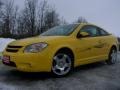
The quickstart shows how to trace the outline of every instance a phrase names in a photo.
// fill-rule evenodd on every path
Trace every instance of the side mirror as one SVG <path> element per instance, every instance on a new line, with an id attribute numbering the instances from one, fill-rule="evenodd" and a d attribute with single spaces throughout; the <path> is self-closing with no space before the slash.
<path id="1" fill-rule="evenodd" d="M 77 36 L 77 38 L 88 37 L 90 36 L 89 33 L 85 32 L 79 32 Z"/>

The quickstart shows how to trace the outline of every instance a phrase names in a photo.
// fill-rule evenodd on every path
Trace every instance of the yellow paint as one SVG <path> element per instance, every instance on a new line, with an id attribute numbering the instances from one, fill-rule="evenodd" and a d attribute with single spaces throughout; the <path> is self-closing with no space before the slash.
<path id="1" fill-rule="evenodd" d="M 76 38 L 77 34 L 81 28 L 85 25 L 91 25 L 89 24 L 80 24 L 72 34 L 68 36 L 48 36 L 36 37 L 24 39 L 16 41 L 14 41 L 8 45 L 19 46 L 24 46 L 16 53 L 7 52 L 6 49 L 3 53 L 3 55 L 5 55 L 10 56 L 10 60 L 15 63 L 17 67 L 16 68 L 21 71 L 30 72 L 41 72 L 45 71 L 46 72 L 50 72 L 51 70 L 51 69 L 53 58 L 56 52 L 60 49 L 64 47 L 68 48 L 72 50 L 74 55 L 74 65 L 75 67 L 81 65 L 90 63 L 108 59 L 108 55 L 110 50 L 113 45 L 117 46 L 117 39 L 112 35 L 106 36 L 92 37 L 80 38 Z M 40 42 L 44 42 L 48 44 L 48 47 L 41 51 L 42 52 L 36 53 L 24 53 L 24 51 L 25 47 L 31 44 L 38 43 Z M 98 43 L 98 40 L 102 40 L 103 42 L 104 47 L 102 48 L 95 48 Z"/>

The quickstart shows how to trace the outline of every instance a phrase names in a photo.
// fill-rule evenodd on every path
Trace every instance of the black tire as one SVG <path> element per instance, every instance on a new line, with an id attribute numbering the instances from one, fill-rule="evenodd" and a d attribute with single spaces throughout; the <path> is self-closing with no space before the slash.
<path id="1" fill-rule="evenodd" d="M 56 53 L 54 57 L 53 58 L 52 69 L 51 70 L 52 74 L 56 77 L 63 77 L 69 74 L 70 74 L 73 69 L 74 61 L 73 63 L 73 58 L 72 58 L 70 53 L 62 51 L 61 51 L 57 53 Z M 55 72 L 54 69 L 56 61 L 55 58 L 56 56 L 59 57 L 58 61 L 60 58 L 61 58 L 61 61 L 62 59 L 61 57 L 63 56 L 61 55 L 65 55 L 66 57 L 65 61 L 69 64 L 71 63 L 70 67 L 68 67 L 68 71 L 66 73 L 60 74 Z M 58 68 L 58 73 L 60 71 Z M 67 66 L 66 69 L 67 71 Z M 60 57 L 60 55 L 62 56 Z M 63 60 L 63 61 L 64 61 L 65 60 Z"/>
<path id="2" fill-rule="evenodd" d="M 109 59 L 107 60 L 106 61 L 107 64 L 110 65 L 115 64 L 117 60 L 117 49 L 114 47 L 112 47 L 109 54 Z"/>

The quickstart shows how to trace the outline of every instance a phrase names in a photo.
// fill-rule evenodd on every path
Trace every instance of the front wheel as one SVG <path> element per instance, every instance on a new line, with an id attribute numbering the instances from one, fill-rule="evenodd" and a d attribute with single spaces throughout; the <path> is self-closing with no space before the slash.
<path id="1" fill-rule="evenodd" d="M 59 76 L 59 77 L 67 75 L 69 72 L 70 74 L 70 72 L 72 68 L 72 59 L 69 54 L 65 53 L 61 52 L 63 53 L 58 53 L 54 56 L 53 61 L 52 68 L 52 72 L 55 76 Z"/>
<path id="2" fill-rule="evenodd" d="M 115 64 L 117 60 L 117 49 L 116 48 L 112 48 L 110 51 L 109 55 L 109 59 L 105 62 L 107 62 L 107 64 L 112 65 L 110 64 Z"/>

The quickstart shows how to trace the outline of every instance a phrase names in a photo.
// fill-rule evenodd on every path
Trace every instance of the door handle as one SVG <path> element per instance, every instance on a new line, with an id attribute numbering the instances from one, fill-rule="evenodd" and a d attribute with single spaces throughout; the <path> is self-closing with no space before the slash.
<path id="1" fill-rule="evenodd" d="M 99 40 L 98 42 L 99 44 L 103 43 L 103 40 Z"/>
<path id="2" fill-rule="evenodd" d="M 95 48 L 101 48 L 105 45 L 101 44 L 98 44 L 93 47 Z"/>
<path id="3" fill-rule="evenodd" d="M 98 44 L 97 44 L 93 47 L 98 48 L 103 48 L 104 47 L 106 43 L 105 43 L 100 40 L 99 39 Z"/>

